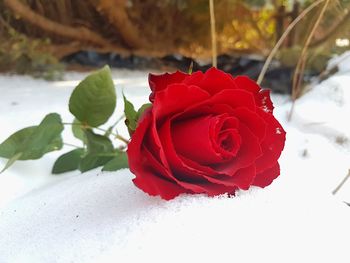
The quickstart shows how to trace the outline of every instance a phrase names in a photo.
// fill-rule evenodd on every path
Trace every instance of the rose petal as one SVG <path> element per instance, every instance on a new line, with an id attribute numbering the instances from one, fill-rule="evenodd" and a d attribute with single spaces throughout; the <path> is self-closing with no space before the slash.
<path id="1" fill-rule="evenodd" d="M 176 73 L 168 73 L 157 75 L 153 74 L 149 74 L 148 79 L 149 85 L 152 91 L 152 92 L 149 99 L 152 103 L 154 100 L 155 94 L 160 91 L 165 89 L 168 85 L 175 83 L 180 83 L 189 75 L 185 73 L 178 71 L 174 72 Z"/>
<path id="2" fill-rule="evenodd" d="M 134 184 L 139 188 L 145 192 L 151 195 L 159 195 L 163 198 L 167 200 L 171 199 L 182 193 L 190 192 L 173 182 L 168 181 L 164 179 L 164 173 L 166 173 L 165 169 L 161 169 L 156 172 L 150 168 L 146 166 L 149 162 L 145 155 L 141 154 L 142 144 L 145 132 L 148 129 L 151 122 L 151 112 L 149 111 L 144 113 L 145 114 L 142 120 L 139 124 L 128 146 L 127 155 L 128 153 L 128 159 L 130 170 L 137 177 L 133 179 Z M 163 174 L 160 173 L 163 171 Z"/>
<path id="3" fill-rule="evenodd" d="M 258 138 L 260 142 L 263 140 L 266 134 L 266 123 L 263 118 L 260 117 L 260 115 L 254 112 L 242 107 L 239 108 L 235 109 L 234 108 L 233 115 L 236 117 L 250 129 L 250 131 L 254 133 Z"/>
<path id="4" fill-rule="evenodd" d="M 229 115 L 233 113 L 233 109 L 228 105 L 224 104 L 206 105 L 204 105 L 206 104 L 198 106 L 198 105 L 191 106 L 184 111 L 177 114 L 172 117 L 174 121 L 179 121 L 183 120 L 190 119 L 202 116 L 211 115 L 229 114 Z"/>
<path id="5" fill-rule="evenodd" d="M 174 176 L 173 171 L 170 171 L 164 168 L 164 166 L 157 160 L 154 157 L 145 147 L 142 152 L 143 156 L 145 156 L 145 159 L 146 157 L 148 162 L 147 165 L 148 167 L 152 167 L 153 174 L 157 174 L 157 172 L 162 172 L 161 174 L 167 178 L 168 178 L 171 183 L 176 184 L 180 186 L 184 189 L 197 193 L 202 193 L 206 192 L 205 188 L 201 187 L 201 182 L 197 182 L 193 183 L 179 180 Z M 205 180 L 202 181 L 205 182 Z"/>
<path id="6" fill-rule="evenodd" d="M 222 184 L 228 186 L 236 186 L 241 189 L 245 190 L 249 189 L 250 186 L 254 180 L 256 173 L 255 165 L 250 165 L 250 166 L 243 168 L 239 170 L 232 176 L 219 175 L 217 176 L 212 177 L 206 176 L 206 179 L 211 182 L 218 184 Z"/>
<path id="7" fill-rule="evenodd" d="M 160 159 L 158 159 L 149 151 L 149 147 L 146 148 L 147 142 L 143 142 L 146 146 L 142 148 L 142 152 L 138 155 L 142 158 L 140 159 L 145 158 L 144 166 L 153 168 L 155 174 L 161 174 L 162 176 L 167 178 L 187 190 L 185 192 L 191 191 L 197 193 L 217 194 L 220 188 L 220 191 L 232 190 L 232 187 L 217 186 L 212 184 L 208 184 L 208 181 L 203 178 L 198 171 L 192 168 L 192 173 L 185 169 L 185 173 L 189 173 L 184 176 L 186 180 L 179 180 L 177 176 L 178 172 L 178 168 L 181 167 L 181 161 L 178 157 L 173 147 L 171 138 L 170 133 L 170 121 L 168 120 L 162 127 L 159 132 L 159 138 L 157 133 L 153 133 L 153 140 L 149 144 L 158 143 L 162 142 L 162 146 L 160 148 Z M 174 170 L 171 166 L 173 160 L 178 161 L 176 168 Z M 152 124 L 147 129 L 154 130 Z M 160 162 L 163 158 L 167 159 L 164 161 Z M 165 140 L 161 139 L 165 136 Z"/>
<path id="8" fill-rule="evenodd" d="M 238 132 L 237 129 L 226 129 L 219 133 L 217 140 L 217 142 L 213 145 L 216 151 L 219 152 L 223 159 L 231 159 L 236 156 L 236 155 L 240 148 L 241 144 L 241 137 Z"/>
<path id="9" fill-rule="evenodd" d="M 267 125 L 266 135 L 264 139 L 261 143 L 261 147 L 263 154 L 256 162 L 257 174 L 271 167 L 276 163 L 279 158 L 284 147 L 285 142 L 286 134 L 279 122 L 275 118 L 272 114 L 266 112 L 260 109 L 256 112 L 263 118 Z"/>
<path id="10" fill-rule="evenodd" d="M 270 97 L 270 90 L 262 90 L 257 94 L 256 99 L 257 106 L 264 110 L 266 112 L 273 113 L 273 111 L 274 107 Z"/>
<path id="11" fill-rule="evenodd" d="M 135 174 L 140 166 L 141 160 L 138 158 L 143 157 L 140 154 L 143 138 L 144 140 L 146 130 L 148 129 L 150 125 L 152 120 L 152 116 L 151 111 L 146 111 L 142 118 L 138 123 L 137 129 L 134 132 L 128 145 L 127 153 L 128 157 L 128 161 L 131 172 Z"/>
<path id="12" fill-rule="evenodd" d="M 253 185 L 258 186 L 263 188 L 271 184 L 275 178 L 276 179 L 280 174 L 280 168 L 278 163 L 276 163 L 270 168 L 262 172 L 257 174 L 254 180 Z"/>
<path id="13" fill-rule="evenodd" d="M 182 83 L 190 86 L 191 85 L 195 85 L 197 86 L 201 81 L 204 77 L 204 73 L 200 71 L 197 71 L 193 73 L 192 74 L 187 76 L 183 81 Z"/>
<path id="14" fill-rule="evenodd" d="M 210 128 L 215 120 L 211 115 L 207 116 L 190 119 L 185 121 L 177 122 L 173 122 L 171 130 L 172 138 L 174 146 L 177 152 L 186 157 L 190 159 L 196 160 L 203 164 L 216 163 L 222 161 L 222 156 L 217 152 L 214 149 L 212 141 L 215 137 L 211 139 Z"/>
<path id="15" fill-rule="evenodd" d="M 236 83 L 234 82 L 229 74 L 217 69 L 214 67 L 212 67 L 205 72 L 204 76 L 201 80 L 201 81 L 196 84 L 197 85 L 211 94 L 216 94 L 222 91 L 222 90 L 231 89 L 236 89 L 237 87 Z"/>
<path id="16" fill-rule="evenodd" d="M 157 92 L 155 98 L 153 106 L 153 111 L 156 118 L 160 120 L 166 116 L 178 113 L 182 111 L 188 107 L 192 105 L 200 102 L 209 98 L 211 96 L 207 92 L 203 90 L 196 86 L 189 86 L 182 84 L 171 84 L 165 89 L 159 92 Z"/>
<path id="17" fill-rule="evenodd" d="M 234 82 L 235 82 L 239 89 L 243 89 L 250 92 L 254 94 L 257 94 L 261 89 L 259 85 L 254 81 L 249 78 L 250 77 L 244 76 L 238 76 L 234 78 Z"/>
<path id="18" fill-rule="evenodd" d="M 196 169 L 198 168 L 191 165 L 187 165 L 179 156 L 179 155 L 175 150 L 172 140 L 171 135 L 171 123 L 168 119 L 162 126 L 159 130 L 159 136 L 162 143 L 164 152 L 167 157 L 168 162 L 172 170 L 175 174 L 181 176 L 177 178 L 181 178 L 198 181 L 203 180 L 203 175 L 211 170 L 205 166 L 203 170 Z M 212 174 L 215 174 L 215 171 L 212 171 Z"/>
<path id="19" fill-rule="evenodd" d="M 137 176 L 133 180 L 133 182 L 138 188 L 152 196 L 156 196 L 158 195 L 162 197 L 162 198 L 166 200 L 170 200 L 183 193 L 189 193 L 191 192 L 187 190 L 178 185 L 178 184 L 171 182 L 165 180 L 160 177 L 154 175 L 154 172 L 150 172 L 146 170 L 142 170 L 142 176 Z"/>
<path id="20" fill-rule="evenodd" d="M 220 173 L 226 174 L 232 176 L 234 176 L 239 169 L 247 167 L 255 163 L 257 159 L 261 156 L 262 153 L 258 139 L 243 123 L 240 123 L 239 129 L 239 133 L 242 139 L 241 147 L 236 156 L 233 160 L 223 164 L 213 165 L 212 168 Z"/>
<path id="21" fill-rule="evenodd" d="M 182 121 L 173 121 L 171 131 L 174 147 L 178 153 L 186 157 L 204 165 L 222 162 L 229 158 L 233 157 L 238 150 L 240 145 L 240 137 L 235 129 L 237 127 L 238 121 L 236 118 L 228 116 L 228 114 L 223 114 L 216 116 L 206 115 L 206 116 L 189 119 Z M 231 150 L 223 148 L 222 144 L 224 144 L 225 140 L 230 144 L 225 146 Z"/>
<path id="22" fill-rule="evenodd" d="M 234 80 L 240 90 L 241 89 L 251 92 L 254 96 L 255 101 L 257 106 L 263 109 L 268 112 L 273 112 L 273 104 L 270 98 L 270 91 L 268 90 L 262 90 L 260 86 L 257 83 L 246 76 L 237 76 Z"/>
<path id="23" fill-rule="evenodd" d="M 243 107 L 253 111 L 255 111 L 256 107 L 253 95 L 250 92 L 242 90 L 236 89 L 227 89 L 221 91 L 205 101 L 195 106 L 197 107 L 205 105 L 209 105 L 224 104 L 229 106 L 234 109 L 234 108 Z"/>
<path id="24" fill-rule="evenodd" d="M 196 168 L 202 167 L 200 166 L 194 162 L 189 160 L 185 161 L 185 158 L 177 154 L 172 143 L 170 133 L 170 122 L 168 119 L 160 129 L 159 135 L 163 144 L 164 150 L 167 157 L 172 170 L 173 174 L 181 185 L 197 193 L 205 193 L 211 196 L 219 194 L 228 193 L 234 193 L 236 186 L 228 186 L 221 184 L 217 184 L 209 183 L 207 179 L 204 176 L 205 174 L 212 175 L 218 174 L 216 171 L 212 170 L 208 167 L 203 167 L 203 171 Z M 198 186 L 196 187 L 191 187 L 191 184 Z M 203 190 L 198 189 L 199 185 Z M 186 185 L 182 184 L 186 181 Z"/>

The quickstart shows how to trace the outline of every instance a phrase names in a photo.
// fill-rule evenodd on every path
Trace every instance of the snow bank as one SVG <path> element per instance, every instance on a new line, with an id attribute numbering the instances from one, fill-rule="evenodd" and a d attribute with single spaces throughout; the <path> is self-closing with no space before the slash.
<path id="1" fill-rule="evenodd" d="M 298 101 L 292 123 L 287 123 L 286 116 L 290 108 L 288 97 L 274 96 L 276 116 L 284 125 L 287 131 L 286 147 L 280 160 L 282 174 L 271 186 L 264 189 L 254 188 L 246 192 L 239 192 L 236 198 L 221 196 L 212 199 L 202 195 L 183 195 L 169 202 L 144 194 L 131 183 L 133 176 L 127 169 L 109 174 L 94 170 L 84 174 L 74 172 L 61 176 L 50 175 L 51 166 L 59 153 L 53 153 L 38 161 L 17 163 L 0 177 L 0 262 L 187 262 L 191 261 L 200 262 L 349 262 L 348 246 L 346 241 L 350 235 L 350 208 L 341 201 L 350 201 L 350 183 L 345 185 L 335 197 L 330 193 L 346 174 L 349 168 L 350 146 L 335 139 L 340 135 L 347 138 L 350 127 L 346 113 L 349 108 L 349 95 L 350 75 L 338 75 L 320 84 Z M 84 75 L 70 72 L 65 82 L 47 82 L 19 76 L 0 76 L 0 121 L 1 125 L 0 136 L 1 141 L 11 133 L 23 127 L 40 121 L 47 112 L 55 111 L 60 113 L 65 120 L 71 118 L 66 107 L 70 91 Z M 113 71 L 118 89 L 123 88 L 129 99 L 138 105 L 147 100 L 148 93 L 146 72 Z M 66 132 L 63 137 L 70 143 L 79 143 Z"/>

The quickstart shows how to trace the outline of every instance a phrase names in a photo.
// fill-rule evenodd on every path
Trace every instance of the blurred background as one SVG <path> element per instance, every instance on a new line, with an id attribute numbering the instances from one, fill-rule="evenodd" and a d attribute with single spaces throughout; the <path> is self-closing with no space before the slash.
<path id="1" fill-rule="evenodd" d="M 193 60 L 193 70 L 205 70 L 211 66 L 211 47 L 209 7 L 208 0 L 71 0 L 0 0 L 0 72 L 10 72 L 35 76 L 51 80 L 62 78 L 64 70 L 74 70 L 83 71 L 108 64 L 112 67 L 135 69 L 173 70 L 178 69 L 187 71 Z M 215 0 L 215 5 L 218 57 L 218 67 L 235 75 L 245 74 L 256 80 L 266 58 L 287 27 L 298 15 L 315 1 L 309 0 L 272 0 L 268 1 L 256 0 Z M 340 54 L 349 49 L 350 41 L 350 0 L 332 0 L 310 44 L 304 77 L 306 83 L 314 76 L 323 75 L 327 61 L 335 54 Z M 298 61 L 302 47 L 323 6 L 321 3 L 300 21 L 284 41 L 268 71 L 263 84 L 277 92 L 290 93 L 293 70 Z"/>

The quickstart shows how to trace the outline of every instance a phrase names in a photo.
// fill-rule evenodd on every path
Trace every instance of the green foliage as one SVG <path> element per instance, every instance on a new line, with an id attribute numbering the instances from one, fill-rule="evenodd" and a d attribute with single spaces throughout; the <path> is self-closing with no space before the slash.
<path id="1" fill-rule="evenodd" d="M 108 137 L 101 135 L 96 134 L 91 130 L 86 130 L 85 132 L 87 140 L 87 151 L 85 156 L 81 160 L 79 164 L 79 170 L 83 172 L 90 170 L 103 165 L 112 159 L 115 154 L 115 151 L 112 143 Z"/>
<path id="2" fill-rule="evenodd" d="M 142 116 L 142 115 L 146 109 L 150 108 L 152 105 L 151 103 L 145 103 L 147 104 L 143 104 L 139 109 L 137 112 L 136 117 L 136 121 L 138 121 Z"/>
<path id="3" fill-rule="evenodd" d="M 53 174 L 59 174 L 78 169 L 81 159 L 85 152 L 83 148 L 77 148 L 60 156 L 56 161 L 54 164 L 52 171 Z"/>
<path id="4" fill-rule="evenodd" d="M 124 113 L 126 117 L 125 123 L 128 128 L 130 134 L 132 134 L 132 133 L 136 128 L 137 118 L 136 120 L 137 113 L 135 110 L 133 105 L 128 101 L 124 95 L 123 94 L 124 104 Z"/>
<path id="5" fill-rule="evenodd" d="M 5 168 L 6 169 L 11 165 L 17 160 L 22 160 L 39 159 L 45 154 L 49 152 L 62 149 L 63 144 L 61 134 L 64 128 L 61 119 L 59 115 L 55 113 L 52 113 L 47 115 L 39 125 L 25 128 L 15 133 L 5 140 L 0 146 L 0 157 L 9 159 L 8 163 Z"/>
<path id="6" fill-rule="evenodd" d="M 131 102 L 127 100 L 125 96 L 123 94 L 124 102 L 124 113 L 126 117 L 125 123 L 128 129 L 130 136 L 136 129 L 138 120 L 139 120 L 145 110 L 151 106 L 151 104 L 149 103 L 143 104 L 137 112 L 134 108 L 134 107 Z"/>
<path id="7" fill-rule="evenodd" d="M 43 78 L 47 80 L 54 80 L 61 79 L 62 77 L 64 66 L 54 56 L 47 52 L 43 51 L 43 48 L 50 45 L 50 40 L 46 39 L 30 39 L 24 35 L 9 27 L 6 31 L 0 32 L 0 37 L 2 40 L 0 43 L 0 71 L 13 71 L 19 74 L 27 74 L 39 78 Z"/>
<path id="8" fill-rule="evenodd" d="M 105 65 L 105 67 L 87 77 L 76 87 L 71 96 L 69 102 L 69 111 L 84 125 L 88 125 L 92 127 L 97 127 L 105 123 L 114 112 L 116 105 L 116 94 L 112 78 L 111 77 L 109 67 Z"/>
<path id="9" fill-rule="evenodd" d="M 52 174 L 60 174 L 70 171 L 79 170 L 83 172 L 102 166 L 104 171 L 114 171 L 128 167 L 127 155 L 123 150 L 127 145 L 116 148 L 113 144 L 110 138 L 119 138 L 125 143 L 128 139 L 124 139 L 112 132 L 114 126 L 106 130 L 98 127 L 107 121 L 115 110 L 116 102 L 116 94 L 108 66 L 104 68 L 91 74 L 81 82 L 78 85 L 72 93 L 69 102 L 69 109 L 76 118 L 72 123 L 62 123 L 61 118 L 57 113 L 48 114 L 39 125 L 25 128 L 16 132 L 0 144 L 0 157 L 8 159 L 7 163 L 3 169 L 4 170 L 11 166 L 15 161 L 20 160 L 38 159 L 47 153 L 56 150 L 60 150 L 63 146 L 61 135 L 64 128 L 62 124 L 71 125 L 71 131 L 76 138 L 83 142 L 83 147 L 78 147 L 60 156 L 56 161 L 52 169 Z M 126 116 L 132 121 L 134 130 L 137 125 L 137 121 L 149 104 L 145 104 L 136 112 L 133 105 L 124 98 L 126 102 Z M 95 130 L 105 132 L 102 134 L 95 133 Z"/>
<path id="10" fill-rule="evenodd" d="M 85 144 L 86 144 L 86 139 L 83 128 L 82 129 L 82 124 L 76 119 L 75 118 L 72 124 L 72 132 L 75 138 L 76 138 L 80 140 Z"/>
<path id="11" fill-rule="evenodd" d="M 103 171 L 113 171 L 125 168 L 128 168 L 128 161 L 127 154 L 124 152 L 119 152 L 121 153 L 117 153 L 115 157 L 105 164 L 102 170 Z"/>

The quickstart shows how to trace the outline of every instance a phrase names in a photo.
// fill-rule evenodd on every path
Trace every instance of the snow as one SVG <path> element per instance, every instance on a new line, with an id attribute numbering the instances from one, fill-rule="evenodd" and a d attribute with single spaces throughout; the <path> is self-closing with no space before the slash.
<path id="1" fill-rule="evenodd" d="M 291 123 L 286 120 L 291 104 L 287 96 L 273 95 L 276 117 L 280 120 L 287 132 L 286 146 L 280 160 L 281 176 L 270 186 L 264 189 L 254 188 L 245 192 L 239 192 L 235 199 L 224 196 L 212 198 L 202 195 L 182 195 L 168 202 L 156 197 L 151 197 L 141 191 L 132 184 L 133 175 L 126 169 L 116 172 L 101 172 L 97 169 L 83 174 L 72 172 L 59 176 L 50 174 L 53 162 L 62 152 L 51 153 L 39 161 L 18 162 L 0 176 L 0 262 L 145 262 L 331 262 L 350 262 L 347 241 L 350 235 L 350 208 L 343 201 L 350 202 L 350 181 L 335 196 L 331 192 L 346 175 L 349 169 L 350 145 L 349 141 L 350 131 L 349 115 L 350 103 L 350 73 L 343 69 L 350 60 L 342 59 L 340 71 L 334 76 L 316 86 L 297 101 Z M 73 120 L 67 109 L 67 102 L 72 89 L 85 75 L 80 73 L 66 73 L 66 81 L 48 82 L 21 76 L 0 76 L 0 142 L 19 129 L 39 122 L 47 112 L 58 112 L 66 122 Z M 146 102 L 149 94 L 146 72 L 115 70 L 113 74 L 119 95 L 117 117 L 122 113 L 121 89 L 137 107 Z M 66 142 L 74 144 L 80 143 L 66 130 L 63 136 Z"/>

